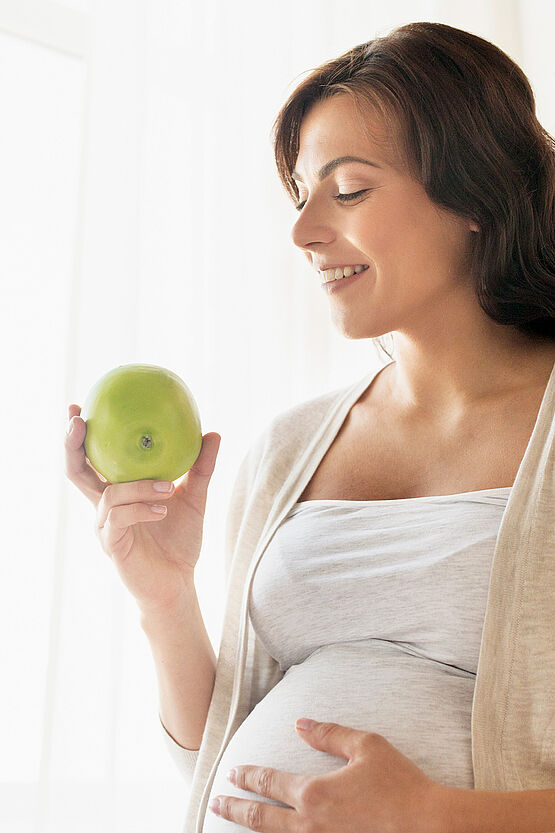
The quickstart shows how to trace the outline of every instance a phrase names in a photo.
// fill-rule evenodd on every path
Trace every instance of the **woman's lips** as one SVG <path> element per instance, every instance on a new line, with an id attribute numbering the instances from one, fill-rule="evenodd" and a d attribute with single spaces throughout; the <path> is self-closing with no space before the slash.
<path id="1" fill-rule="evenodd" d="M 348 286 L 355 282 L 360 277 L 364 275 L 368 269 L 368 268 L 349 277 L 345 277 L 329 282 L 320 284 L 323 290 L 332 293 L 338 291 L 344 287 Z"/>

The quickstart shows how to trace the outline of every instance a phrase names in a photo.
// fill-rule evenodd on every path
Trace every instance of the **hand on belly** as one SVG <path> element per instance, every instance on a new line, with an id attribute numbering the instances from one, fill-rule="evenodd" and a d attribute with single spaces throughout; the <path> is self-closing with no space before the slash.
<path id="1" fill-rule="evenodd" d="M 319 722 L 307 730 L 297 729 L 300 738 L 311 747 L 344 760 L 349 763 L 338 771 L 322 776 L 300 775 L 262 766 L 236 765 L 235 785 L 239 788 L 288 805 L 282 808 L 269 803 L 219 794 L 210 808 L 223 818 L 262 833 L 271 833 L 275 830 L 295 830 L 316 827 L 324 833 L 334 833 L 348 822 L 348 827 L 363 833 L 378 833 L 386 828 L 393 833 L 403 833 L 407 829 L 417 831 L 440 824 L 450 789 L 432 780 L 408 758 L 379 734 L 365 732 L 335 723 Z"/>

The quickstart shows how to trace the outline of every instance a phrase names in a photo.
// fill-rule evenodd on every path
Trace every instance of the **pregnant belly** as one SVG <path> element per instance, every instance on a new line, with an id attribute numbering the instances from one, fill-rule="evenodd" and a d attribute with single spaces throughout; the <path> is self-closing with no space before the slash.
<path id="1" fill-rule="evenodd" d="M 474 785 L 471 754 L 471 710 L 475 678 L 473 674 L 411 654 L 393 643 L 370 641 L 326 646 L 316 651 L 301 664 L 292 666 L 281 680 L 251 712 L 232 737 L 221 758 L 210 792 L 210 799 L 221 794 L 270 803 L 284 807 L 288 805 L 236 787 L 227 781 L 226 774 L 231 767 L 243 765 L 267 766 L 284 771 L 304 775 L 321 775 L 340 769 L 347 764 L 347 760 L 315 749 L 302 740 L 295 729 L 296 719 L 304 716 L 381 734 L 434 780 L 450 786 L 472 789 Z M 222 821 L 207 809 L 202 833 L 220 833 Z M 228 833 L 247 833 L 248 828 L 226 821 Z"/>

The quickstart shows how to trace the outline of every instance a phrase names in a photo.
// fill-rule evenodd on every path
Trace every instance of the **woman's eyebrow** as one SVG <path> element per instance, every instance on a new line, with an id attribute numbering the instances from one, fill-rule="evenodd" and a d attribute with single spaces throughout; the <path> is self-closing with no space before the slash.
<path id="1" fill-rule="evenodd" d="M 343 156 L 327 162 L 318 173 L 318 180 L 321 181 L 324 179 L 334 170 L 340 165 L 350 162 L 357 162 L 366 164 L 378 168 L 382 167 L 375 162 L 358 157 L 352 156 Z M 299 174 L 294 170 L 291 175 L 293 179 L 303 181 Z"/>

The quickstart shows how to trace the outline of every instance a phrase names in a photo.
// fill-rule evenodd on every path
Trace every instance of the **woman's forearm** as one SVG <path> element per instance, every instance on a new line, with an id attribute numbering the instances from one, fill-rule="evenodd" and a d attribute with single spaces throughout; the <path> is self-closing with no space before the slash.
<path id="1" fill-rule="evenodd" d="M 514 792 L 458 789 L 445 786 L 445 833 L 550 833 L 555 830 L 555 789 L 518 791 Z"/>
<path id="2" fill-rule="evenodd" d="M 154 661 L 158 684 L 160 718 L 165 729 L 178 744 L 187 749 L 196 750 L 200 748 L 214 686 L 216 667 L 216 657 L 206 630 L 193 579 L 188 592 L 176 609 L 165 613 L 141 614 L 141 625 L 149 641 Z"/>

